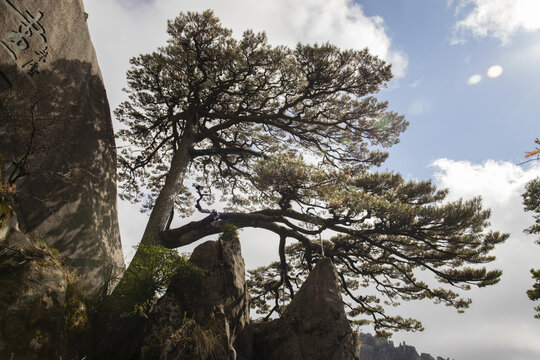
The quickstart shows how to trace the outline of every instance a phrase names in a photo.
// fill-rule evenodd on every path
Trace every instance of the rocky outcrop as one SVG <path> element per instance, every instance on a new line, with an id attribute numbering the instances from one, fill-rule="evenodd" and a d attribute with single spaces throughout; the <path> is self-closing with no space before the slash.
<path id="1" fill-rule="evenodd" d="M 7 222 L 0 230 L 0 359 L 59 359 L 65 351 L 65 326 L 64 311 L 66 295 L 68 284 L 65 274 L 59 264 L 46 248 L 41 248 L 32 243 L 19 229 L 14 213 Z"/>
<path id="2" fill-rule="evenodd" d="M 304 360 L 359 360 L 359 343 L 352 331 L 345 314 L 336 271 L 330 260 L 322 259 L 308 277 L 280 319 L 250 325 L 248 297 L 245 280 L 244 264 L 238 239 L 233 231 L 226 231 L 217 242 L 209 241 L 202 244 L 195 249 L 189 261 L 198 268 L 177 274 L 173 279 L 166 293 L 157 303 L 151 315 L 141 352 L 141 360 L 190 359 L 245 359 L 270 360 L 277 359 Z"/>
<path id="3" fill-rule="evenodd" d="M 418 354 L 418 353 L 414 346 L 408 345 L 404 343 L 399 344 L 399 346 L 395 347 L 392 341 L 379 339 L 369 334 L 360 333 L 359 336 L 361 343 L 360 359 L 365 360 L 435 360 L 435 358 L 429 354 L 425 353 Z M 437 357 L 436 360 L 449 360 L 449 358 L 445 359 L 441 357 Z"/>
<path id="4" fill-rule="evenodd" d="M 91 324 L 97 319 L 86 309 L 84 299 L 74 294 L 69 272 L 60 264 L 53 251 L 42 242 L 33 241 L 20 231 L 14 213 L 7 207 L 0 229 L 0 359 L 58 359 L 63 358 L 164 360 L 183 359 L 275 360 L 279 359 L 308 360 L 435 360 L 432 356 L 424 353 L 419 356 L 414 347 L 403 344 L 396 348 L 392 342 L 377 339 L 368 334 L 360 334 L 362 345 L 360 350 L 358 339 L 352 332 L 344 312 L 336 271 L 330 260 L 324 259 L 318 263 L 281 317 L 273 321 L 250 324 L 249 313 L 249 298 L 245 281 L 245 271 L 239 241 L 234 229 L 227 229 L 218 240 L 205 242 L 195 249 L 188 264 L 175 275 L 165 295 L 159 299 L 148 319 L 144 316 L 137 316 L 129 320 L 123 329 L 128 332 L 118 338 L 104 335 L 97 323 Z M 91 338 L 117 345 L 107 351 L 97 351 Z"/>
<path id="5" fill-rule="evenodd" d="M 93 46 L 90 39 L 82 0 L 60 1 L 32 0 L 13 1 L 0 1 L 0 153 L 4 159 L 2 173 L 17 184 L 14 205 L 23 231 L 33 238 L 42 238 L 78 271 L 83 288 L 88 292 L 94 292 L 104 283 L 104 277 L 124 266 L 117 220 L 116 197 L 116 152 L 109 106 Z"/>
<path id="6" fill-rule="evenodd" d="M 141 353 L 142 360 L 157 359 L 250 359 L 249 312 L 249 296 L 246 288 L 244 263 L 238 238 L 234 230 L 229 228 L 217 241 L 208 241 L 196 247 L 189 261 L 197 268 L 175 275 L 166 293 L 157 303 L 151 315 Z"/>
<path id="7" fill-rule="evenodd" d="M 281 359 L 300 360 L 348 360 L 359 359 L 359 343 L 350 326 L 345 314 L 343 303 L 341 298 L 338 277 L 334 266 L 329 259 L 322 259 L 313 270 L 280 318 L 269 322 L 253 324 L 254 346 L 255 358 L 261 360 L 277 360 Z"/>

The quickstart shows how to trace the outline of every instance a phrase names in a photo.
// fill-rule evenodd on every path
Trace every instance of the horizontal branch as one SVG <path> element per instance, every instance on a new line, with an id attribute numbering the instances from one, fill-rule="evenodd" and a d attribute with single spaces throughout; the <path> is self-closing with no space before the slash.
<path id="1" fill-rule="evenodd" d="M 234 225 L 238 228 L 251 227 L 265 229 L 284 236 L 296 239 L 308 247 L 314 246 L 309 238 L 294 230 L 278 224 L 281 218 L 273 216 L 264 215 L 261 213 L 219 213 L 219 219 L 215 220 L 213 214 L 201 220 L 191 222 L 178 228 L 163 231 L 160 235 L 163 246 L 170 248 L 176 248 L 190 244 L 206 236 L 221 233 L 226 225 Z"/>
<path id="2" fill-rule="evenodd" d="M 249 155 L 257 157 L 261 157 L 265 156 L 261 153 L 253 150 L 241 148 L 212 148 L 208 149 L 191 149 L 190 152 L 191 157 L 194 158 L 202 156 L 219 155 Z"/>

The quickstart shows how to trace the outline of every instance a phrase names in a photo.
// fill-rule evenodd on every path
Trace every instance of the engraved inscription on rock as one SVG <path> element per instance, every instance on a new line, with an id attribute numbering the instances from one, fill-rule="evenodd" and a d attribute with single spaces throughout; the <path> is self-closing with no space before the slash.
<path id="1" fill-rule="evenodd" d="M 4 8 L 1 13 L 8 18 L 7 24 L 12 18 L 13 22 L 12 30 L 4 31 L 0 43 L 4 49 L 15 62 L 30 75 L 39 74 L 39 64 L 45 62 L 49 52 L 44 28 L 40 22 L 43 16 L 43 11 L 36 11 L 34 16 L 29 10 L 18 9 L 15 4 L 8 0 L 0 0 L 0 3 Z"/>

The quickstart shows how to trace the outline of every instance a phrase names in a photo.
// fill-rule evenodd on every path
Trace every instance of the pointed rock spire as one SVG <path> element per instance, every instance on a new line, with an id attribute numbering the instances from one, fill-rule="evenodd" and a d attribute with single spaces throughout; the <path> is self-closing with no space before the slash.
<path id="1" fill-rule="evenodd" d="M 314 360 L 318 359 L 345 360 L 359 359 L 359 343 L 351 328 L 346 316 L 340 292 L 338 277 L 335 267 L 329 259 L 321 259 L 306 280 L 280 319 L 264 323 L 253 324 L 255 358 L 262 360 L 286 359 L 297 360 Z"/>

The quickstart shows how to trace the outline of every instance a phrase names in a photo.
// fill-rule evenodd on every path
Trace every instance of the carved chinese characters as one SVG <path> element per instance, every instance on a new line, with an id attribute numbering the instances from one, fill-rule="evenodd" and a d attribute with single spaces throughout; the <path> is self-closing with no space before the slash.
<path id="1" fill-rule="evenodd" d="M 40 22 L 44 15 L 42 11 L 35 11 L 35 16 L 27 9 L 18 8 L 15 4 L 8 0 L 0 0 L 0 7 L 2 7 L 2 15 L 9 17 L 9 23 L 13 24 L 11 30 L 5 31 L 2 35 L 0 42 L 3 48 L 15 62 L 31 76 L 39 73 L 39 64 L 45 62 L 49 54 L 49 49 L 45 33 L 45 29 Z"/>

